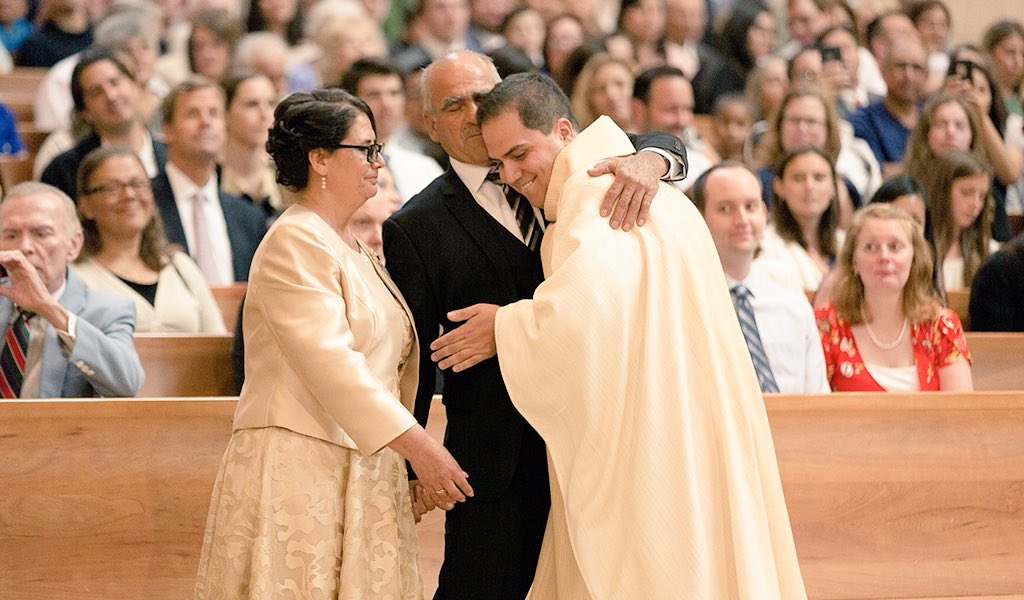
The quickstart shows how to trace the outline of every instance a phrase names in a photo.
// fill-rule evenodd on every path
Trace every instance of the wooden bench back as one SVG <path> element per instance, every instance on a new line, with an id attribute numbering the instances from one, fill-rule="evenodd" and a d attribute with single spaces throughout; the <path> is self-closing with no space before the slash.
<path id="1" fill-rule="evenodd" d="M 239 306 L 244 298 L 247 287 L 245 283 L 236 283 L 228 285 L 210 287 L 213 296 L 220 310 L 228 331 L 233 332 L 238 315 Z"/>
<path id="2" fill-rule="evenodd" d="M 0 401 L 0 538 L 0 595 L 7 600 L 35 600 L 43 598 L 178 600 L 191 597 L 211 491 L 230 433 L 235 400 L 177 399 L 169 400 Z"/>
<path id="3" fill-rule="evenodd" d="M 973 382 L 976 390 L 990 391 L 1003 390 L 1024 390 L 1024 334 L 1013 333 L 966 332 L 966 339 L 974 361 L 972 367 Z"/>
<path id="4" fill-rule="evenodd" d="M 822 599 L 857 598 L 1021 597 L 1024 584 L 1024 393 L 982 393 L 959 394 L 850 394 L 769 397 L 766 401 L 800 563 L 810 598 Z"/>
<path id="5" fill-rule="evenodd" d="M 232 336 L 228 334 L 154 334 L 135 334 L 135 344 L 146 376 L 138 397 L 213 396 L 233 396 L 235 392 L 230 351 Z"/>
<path id="6" fill-rule="evenodd" d="M 1024 578 L 1024 393 L 974 393 L 958 394 L 855 394 L 813 396 L 777 395 L 766 400 L 802 571 L 811 599 L 948 598 L 1021 598 Z M 0 587 L 6 600 L 70 597 L 86 600 L 117 598 L 178 599 L 191 596 L 211 490 L 230 433 L 234 399 L 180 398 L 167 399 L 0 401 L 0 483 Z M 443 428 L 443 411 L 437 411 L 431 430 Z M 424 547 L 438 548 L 439 540 L 420 538 Z"/>

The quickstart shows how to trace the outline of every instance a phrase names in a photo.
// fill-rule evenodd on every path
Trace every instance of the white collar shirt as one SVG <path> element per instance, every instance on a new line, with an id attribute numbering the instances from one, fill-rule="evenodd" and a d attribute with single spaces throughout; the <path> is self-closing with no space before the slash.
<path id="1" fill-rule="evenodd" d="M 521 241 L 523 241 L 523 236 L 511 207 L 508 202 L 500 185 L 486 179 L 490 169 L 489 167 L 469 164 L 451 158 L 451 166 L 477 202 L 490 216 Z M 537 208 L 532 207 L 538 219 L 538 225 L 543 227 L 544 220 Z"/>
<path id="2" fill-rule="evenodd" d="M 216 174 L 212 174 L 208 181 L 200 186 L 195 183 L 172 163 L 168 162 L 166 166 L 166 173 L 171 186 L 176 205 L 189 249 L 194 251 L 196 240 L 193 210 L 194 204 L 192 199 L 197 191 L 202 192 L 207 200 L 204 205 L 204 216 L 208 225 L 207 230 L 213 247 L 217 270 L 217 277 L 206 276 L 210 285 L 226 285 L 234 282 L 233 257 L 231 245 L 227 230 L 226 220 L 219 198 L 218 182 Z"/>
<path id="3" fill-rule="evenodd" d="M 762 343 L 775 379 L 781 393 L 828 393 L 830 389 L 826 376 L 824 355 L 812 308 L 805 296 L 775 283 L 752 268 L 745 279 L 738 282 L 726 276 L 730 289 L 739 282 L 750 291 L 750 304 L 753 309 Z"/>

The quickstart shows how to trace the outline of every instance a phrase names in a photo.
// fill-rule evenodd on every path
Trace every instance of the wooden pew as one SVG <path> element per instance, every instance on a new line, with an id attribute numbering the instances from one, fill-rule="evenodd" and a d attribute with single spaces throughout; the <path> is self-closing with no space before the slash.
<path id="1" fill-rule="evenodd" d="M 28 152 L 33 155 L 37 154 L 42 145 L 50 133 L 39 129 L 31 122 L 19 122 L 17 125 L 17 130 Z"/>
<path id="2" fill-rule="evenodd" d="M 766 401 L 801 567 L 811 599 L 950 598 L 1020 599 L 1024 584 L 1024 393 L 974 393 L 962 394 L 912 394 L 776 395 Z M 84 600 L 117 598 L 178 599 L 191 596 L 212 485 L 230 433 L 234 399 L 181 398 L 165 399 L 0 401 L 0 449 L 0 589 L 5 600 L 69 597 Z M 420 541 L 429 597 L 440 559 L 442 529 L 420 527 Z M 440 404 L 430 427 L 435 436 L 444 426 Z M 427 517 L 440 522 L 437 511 Z"/>
<path id="3" fill-rule="evenodd" d="M 235 391 L 230 354 L 231 334 L 171 334 L 141 333 L 135 335 L 135 344 L 146 376 L 138 397 L 209 396 L 234 396 Z"/>
<path id="4" fill-rule="evenodd" d="M 766 400 L 800 563 L 809 596 L 816 599 L 863 598 L 1022 598 L 1024 584 L 1024 393 L 976 393 L 966 394 L 848 394 L 825 396 L 774 396 Z"/>
<path id="5" fill-rule="evenodd" d="M 211 286 L 210 288 L 214 298 L 221 312 L 228 331 L 232 333 L 238 316 L 238 310 L 246 291 L 246 283 L 233 283 L 235 284 L 220 286 Z"/>
<path id="6" fill-rule="evenodd" d="M 7 600 L 36 600 L 42 598 L 75 598 L 84 600 L 146 598 L 150 600 L 191 598 L 209 500 L 219 463 L 230 436 L 234 399 L 129 400 L 7 401 L 0 403 L 0 440 L 4 457 L 0 465 L 0 595 Z"/>
<path id="7" fill-rule="evenodd" d="M 17 184 L 32 179 L 32 174 L 34 154 L 24 154 L 19 156 L 9 155 L 0 155 L 0 184 L 5 192 Z"/>
<path id="8" fill-rule="evenodd" d="M 0 74 L 0 100 L 10 108 L 17 122 L 31 122 L 33 118 L 33 103 L 39 86 L 49 69 L 44 68 L 36 68 L 16 67 L 10 73 Z"/>
<path id="9" fill-rule="evenodd" d="M 965 330 L 970 331 L 968 306 L 969 300 L 969 290 L 960 290 L 956 291 L 946 291 L 946 300 L 948 308 L 952 309 L 959 317 Z"/>
<path id="10" fill-rule="evenodd" d="M 1001 390 L 1024 390 L 1024 333 L 967 332 L 966 336 L 968 347 L 973 356 L 972 374 L 975 389 L 988 391 Z"/>

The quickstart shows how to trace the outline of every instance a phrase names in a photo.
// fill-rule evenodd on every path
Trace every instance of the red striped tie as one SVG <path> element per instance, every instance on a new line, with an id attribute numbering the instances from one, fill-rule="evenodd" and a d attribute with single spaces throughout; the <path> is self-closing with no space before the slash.
<path id="1" fill-rule="evenodd" d="M 18 316 L 11 324 L 5 335 L 4 347 L 0 355 L 0 393 L 5 398 L 19 398 L 21 392 L 27 359 L 29 336 L 28 320 L 32 315 L 23 311 L 19 311 Z"/>

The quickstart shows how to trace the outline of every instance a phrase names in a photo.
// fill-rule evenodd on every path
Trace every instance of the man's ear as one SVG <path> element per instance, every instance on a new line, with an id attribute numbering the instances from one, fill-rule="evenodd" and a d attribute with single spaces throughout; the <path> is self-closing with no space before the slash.
<path id="1" fill-rule="evenodd" d="M 83 232 L 80 229 L 70 238 L 67 255 L 67 261 L 69 264 L 73 262 L 78 258 L 83 246 L 84 236 Z"/>
<path id="2" fill-rule="evenodd" d="M 437 133 L 437 122 L 435 117 L 429 112 L 425 110 L 424 113 L 424 121 L 429 137 L 435 142 L 440 143 Z"/>
<path id="3" fill-rule="evenodd" d="M 555 125 L 555 130 L 560 139 L 567 144 L 572 141 L 576 134 L 575 129 L 569 119 L 562 117 L 564 118 L 559 118 Z"/>

